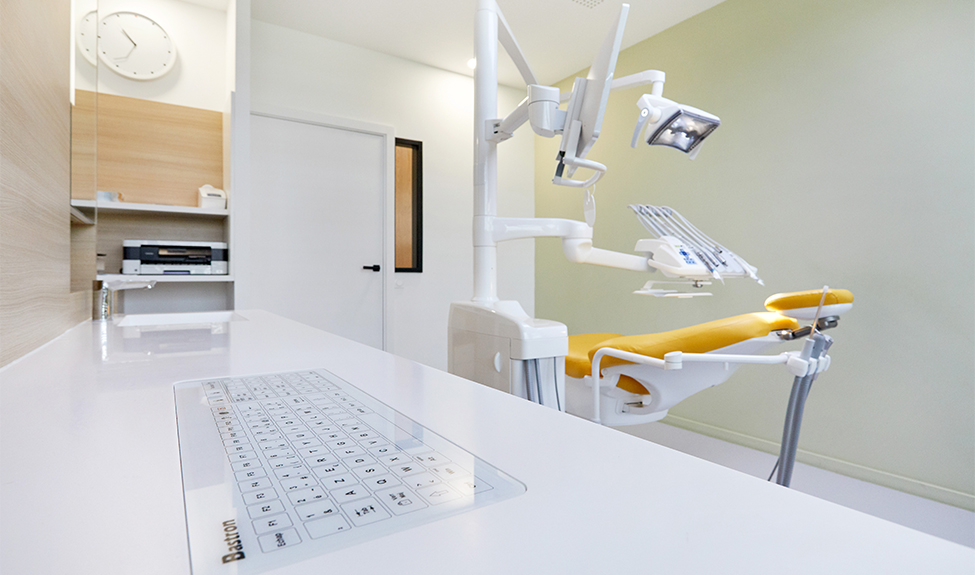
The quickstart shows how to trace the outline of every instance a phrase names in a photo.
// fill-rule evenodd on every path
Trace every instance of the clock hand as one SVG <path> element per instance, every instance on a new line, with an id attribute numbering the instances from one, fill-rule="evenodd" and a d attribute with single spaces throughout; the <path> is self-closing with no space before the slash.
<path id="1" fill-rule="evenodd" d="M 133 48 L 137 46 L 136 42 L 132 39 L 130 35 L 123 29 L 125 28 L 120 27 L 121 30 L 126 37 L 132 42 L 133 46 Z"/>
<path id="2" fill-rule="evenodd" d="M 127 60 L 127 58 L 131 55 L 132 51 L 137 47 L 133 46 L 127 53 L 126 55 L 119 57 L 114 57 L 114 60 L 118 61 Z"/>

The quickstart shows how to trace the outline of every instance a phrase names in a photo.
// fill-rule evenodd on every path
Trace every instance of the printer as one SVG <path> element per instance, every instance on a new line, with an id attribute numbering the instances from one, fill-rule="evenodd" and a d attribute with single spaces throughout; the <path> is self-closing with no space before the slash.
<path id="1" fill-rule="evenodd" d="M 226 243 L 219 242 L 169 241 L 161 240 L 123 240 L 122 274 L 148 275 L 228 275 L 228 251 Z"/>

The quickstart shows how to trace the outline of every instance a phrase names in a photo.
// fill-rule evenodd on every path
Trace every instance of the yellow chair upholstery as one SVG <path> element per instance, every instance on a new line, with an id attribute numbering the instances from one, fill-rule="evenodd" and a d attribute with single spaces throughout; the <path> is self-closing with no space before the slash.
<path id="1" fill-rule="evenodd" d="M 571 377 L 581 379 L 591 374 L 591 360 L 589 354 L 590 349 L 598 345 L 604 341 L 621 337 L 621 334 L 611 333 L 596 333 L 592 334 L 587 334 L 573 335 L 569 336 L 569 351 L 565 361 L 565 373 Z"/>
<path id="2" fill-rule="evenodd" d="M 644 335 L 609 337 L 615 334 L 590 334 L 570 336 L 569 355 L 566 359 L 566 372 L 568 376 L 580 378 L 591 374 L 591 360 L 600 347 L 608 347 L 660 359 L 668 352 L 681 351 L 689 353 L 706 353 L 757 337 L 763 337 L 773 331 L 799 328 L 799 323 L 794 319 L 770 312 L 758 312 L 731 317 L 672 331 Z M 648 394 L 647 390 L 635 380 L 622 375 L 617 386 L 625 390 L 639 394 Z M 601 363 L 602 368 L 629 363 L 621 359 L 605 356 Z M 587 343 L 592 343 L 583 361 L 577 350 Z M 570 357 L 572 367 L 570 372 Z"/>
<path id="3" fill-rule="evenodd" d="M 809 290 L 805 291 L 776 294 L 768 298 L 764 303 L 767 310 L 773 312 L 790 310 L 800 308 L 811 308 L 819 306 L 822 295 L 822 290 Z M 852 303 L 854 299 L 853 293 L 844 289 L 828 289 L 823 305 L 830 305 Z"/>

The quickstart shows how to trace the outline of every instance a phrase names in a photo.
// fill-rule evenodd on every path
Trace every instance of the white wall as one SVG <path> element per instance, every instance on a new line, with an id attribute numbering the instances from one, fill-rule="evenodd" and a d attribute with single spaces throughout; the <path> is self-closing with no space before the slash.
<path id="1" fill-rule="evenodd" d="M 177 48 L 177 60 L 174 69 L 161 78 L 150 81 L 135 81 L 114 73 L 99 60 L 97 92 L 224 112 L 227 101 L 227 27 L 227 12 L 176 0 L 97 0 L 100 17 L 119 11 L 136 11 L 152 19 L 170 34 Z M 82 55 L 76 54 L 76 89 L 96 91 L 96 70 Z M 95 8 L 95 0 L 75 0 L 75 26 L 88 11 Z"/>
<path id="2" fill-rule="evenodd" d="M 258 113 L 262 108 L 280 107 L 392 126 L 397 137 L 423 141 L 423 273 L 396 273 L 391 305 L 393 338 L 391 352 L 434 367 L 446 369 L 447 316 L 450 301 L 468 301 L 472 295 L 472 249 L 471 245 L 473 133 L 473 82 L 472 78 L 262 22 L 251 21 L 251 109 Z M 527 131 L 500 146 L 499 171 L 499 214 L 517 216 L 533 216 L 534 137 Z M 534 246 L 530 240 L 501 246 L 499 253 L 499 297 L 519 300 L 530 315 L 534 308 Z M 238 259 L 236 306 L 242 309 L 249 305 L 245 273 L 255 272 Z M 499 115 L 513 109 L 524 96 L 522 91 L 503 87 L 499 94 Z M 250 214 L 250 225 L 260 225 L 259 214 Z"/>

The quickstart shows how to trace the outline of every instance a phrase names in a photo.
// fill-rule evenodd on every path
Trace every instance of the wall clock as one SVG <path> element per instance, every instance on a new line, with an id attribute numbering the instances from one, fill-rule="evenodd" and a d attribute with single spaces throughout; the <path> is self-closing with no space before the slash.
<path id="1" fill-rule="evenodd" d="M 76 35 L 76 44 L 78 49 L 85 59 L 93 66 L 97 66 L 97 57 L 96 53 L 97 41 L 97 27 L 98 21 L 97 14 L 97 10 L 92 10 L 83 16 L 78 24 Z"/>
<path id="2" fill-rule="evenodd" d="M 127 78 L 138 80 L 152 80 L 163 76 L 173 68 L 176 60 L 176 47 L 171 37 L 158 23 L 140 13 L 123 11 L 110 14 L 101 19 L 98 25 L 98 56 L 109 69 Z"/>

